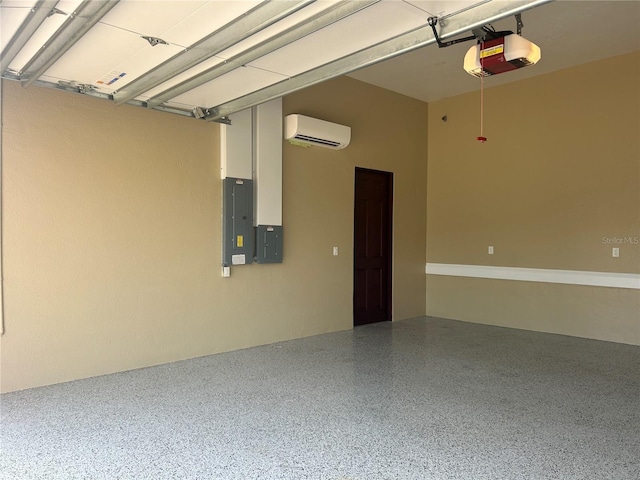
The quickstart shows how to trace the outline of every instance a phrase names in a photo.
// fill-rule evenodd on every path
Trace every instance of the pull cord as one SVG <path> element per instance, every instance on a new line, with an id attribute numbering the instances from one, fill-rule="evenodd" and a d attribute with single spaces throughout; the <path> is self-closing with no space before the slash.
<path id="1" fill-rule="evenodd" d="M 483 54 L 484 48 L 484 40 L 480 45 L 480 60 L 481 68 L 480 79 L 481 83 L 480 96 L 480 136 L 477 137 L 477 140 L 481 143 L 485 143 L 488 139 L 484 136 L 483 129 L 484 105 L 484 58 Z"/>

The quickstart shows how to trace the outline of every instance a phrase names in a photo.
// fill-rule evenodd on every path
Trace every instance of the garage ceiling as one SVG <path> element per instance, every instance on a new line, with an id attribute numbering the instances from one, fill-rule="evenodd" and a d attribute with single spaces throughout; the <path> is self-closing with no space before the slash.
<path id="1" fill-rule="evenodd" d="M 522 14 L 524 25 L 522 36 L 540 46 L 543 59 L 534 67 L 521 69 L 485 79 L 485 87 L 490 87 L 617 55 L 638 51 L 640 47 L 640 1 L 588 0 L 556 0 Z M 462 70 L 462 60 L 470 44 L 463 43 L 442 49 L 432 45 L 355 72 L 350 75 L 354 78 L 428 102 L 480 89 L 479 81 Z M 516 30 L 515 20 L 511 17 L 492 23 L 497 30 Z"/>
<path id="2" fill-rule="evenodd" d="M 549 0 L 482 1 L 360 0 L 285 1 L 153 0 L 1 0 L 0 4 L 1 42 L 0 69 L 4 78 L 21 82 L 24 87 L 36 84 L 104 98 L 117 104 L 126 103 L 190 116 L 207 121 L 226 121 L 229 114 L 336 76 L 350 73 L 432 44 L 420 54 L 427 55 L 438 52 L 427 18 L 438 16 L 442 38 L 468 35 L 471 29 L 544 4 Z M 380 70 L 359 73 L 365 81 L 375 83 Z"/>
<path id="3" fill-rule="evenodd" d="M 437 15 L 443 39 L 469 35 L 470 29 L 490 22 L 498 30 L 515 30 L 514 14 L 525 9 L 523 35 L 540 46 L 544 55 L 539 65 L 490 78 L 486 86 L 497 85 L 640 49 L 640 1 L 556 1 L 540 0 L 506 1 L 451 0 L 447 1 L 398 0 L 240 1 L 198 0 L 0 0 L 0 70 L 4 78 L 20 81 L 26 87 L 36 84 L 104 98 L 119 104 L 126 103 L 223 123 L 231 113 L 342 74 L 425 101 L 431 101 L 478 89 L 479 83 L 460 67 L 469 42 L 442 49 L 436 47 L 427 19 Z"/>

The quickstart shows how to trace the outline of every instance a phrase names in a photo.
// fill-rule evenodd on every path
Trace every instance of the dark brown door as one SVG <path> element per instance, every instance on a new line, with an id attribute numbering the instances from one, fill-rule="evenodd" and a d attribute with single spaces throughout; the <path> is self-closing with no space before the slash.
<path id="1" fill-rule="evenodd" d="M 354 325 L 361 325 L 376 322 L 391 320 L 391 249 L 392 227 L 392 195 L 393 173 L 356 168 L 355 175 L 354 236 Z"/>

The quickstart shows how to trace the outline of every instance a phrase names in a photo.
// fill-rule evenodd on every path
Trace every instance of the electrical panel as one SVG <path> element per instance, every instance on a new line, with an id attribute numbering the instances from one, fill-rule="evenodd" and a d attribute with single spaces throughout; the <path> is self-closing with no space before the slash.
<path id="1" fill-rule="evenodd" d="M 258 225 L 256 228 L 256 262 L 261 264 L 268 263 L 282 263 L 282 252 L 283 226 L 274 226 Z"/>
<path id="2" fill-rule="evenodd" d="M 232 124 L 221 127 L 221 172 L 223 181 L 223 266 L 228 267 L 256 262 L 261 264 L 282 263 L 282 99 L 276 99 L 229 116 Z M 230 276 L 230 268 L 223 269 L 223 275 Z"/>
<path id="3" fill-rule="evenodd" d="M 253 236 L 254 232 L 253 225 L 253 180 L 234 178 L 224 178 L 223 183 L 223 266 L 250 264 L 253 260 L 254 241 Z"/>

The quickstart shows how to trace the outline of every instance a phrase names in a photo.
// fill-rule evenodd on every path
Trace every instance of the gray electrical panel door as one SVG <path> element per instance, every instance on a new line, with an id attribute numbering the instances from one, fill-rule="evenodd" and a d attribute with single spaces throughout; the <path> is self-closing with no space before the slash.
<path id="1" fill-rule="evenodd" d="M 283 226 L 274 226 L 258 225 L 256 228 L 256 259 L 257 263 L 282 263 L 282 240 Z"/>
<path id="2" fill-rule="evenodd" d="M 223 262 L 224 266 L 248 264 L 252 263 L 254 246 L 253 233 L 253 184 L 252 180 L 232 178 L 224 178 L 223 183 Z"/>

